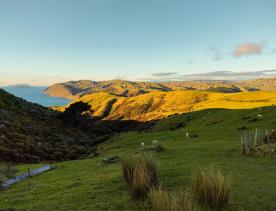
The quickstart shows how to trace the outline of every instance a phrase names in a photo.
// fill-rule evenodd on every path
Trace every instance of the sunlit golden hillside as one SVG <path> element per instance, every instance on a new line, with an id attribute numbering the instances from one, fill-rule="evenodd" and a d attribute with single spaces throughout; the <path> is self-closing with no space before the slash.
<path id="1" fill-rule="evenodd" d="M 142 121 L 146 121 L 164 118 L 171 115 L 210 108 L 246 109 L 272 105 L 276 104 L 276 92 L 272 91 L 243 92 L 237 93 L 219 93 L 203 91 L 195 91 L 191 90 L 189 91 L 156 92 L 154 92 L 133 97 L 123 97 L 105 93 L 97 93 L 84 96 L 77 101 L 82 101 L 91 105 L 92 109 L 91 114 L 94 116 L 106 119 L 130 119 Z M 63 111 L 66 107 L 58 107 L 57 110 Z"/>

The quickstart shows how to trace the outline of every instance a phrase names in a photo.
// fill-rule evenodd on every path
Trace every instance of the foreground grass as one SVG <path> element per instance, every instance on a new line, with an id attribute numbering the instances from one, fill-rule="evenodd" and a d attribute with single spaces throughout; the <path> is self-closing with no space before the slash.
<path id="1" fill-rule="evenodd" d="M 167 188 L 174 189 L 181 187 L 190 189 L 192 172 L 199 167 L 212 165 L 221 170 L 222 175 L 230 175 L 232 188 L 229 205 L 232 210 L 276 210 L 276 184 L 275 180 L 276 170 L 276 158 L 251 156 L 243 156 L 240 152 L 240 132 L 238 128 L 245 126 L 249 128 L 274 128 L 276 124 L 276 107 L 269 107 L 261 109 L 243 110 L 206 110 L 175 117 L 161 121 L 154 130 L 160 132 L 134 133 L 120 134 L 98 147 L 102 153 L 98 158 L 64 162 L 55 164 L 56 169 L 17 184 L 9 189 L 0 192 L 0 208 L 13 208 L 43 210 L 150 210 L 150 200 L 140 201 L 134 201 L 129 194 L 127 185 L 123 180 L 120 163 L 102 165 L 100 161 L 104 158 L 116 155 L 123 157 L 141 153 L 152 145 L 152 140 L 158 140 L 167 149 L 159 153 L 152 152 L 157 161 L 163 186 Z M 187 126 L 177 130 L 163 131 L 171 124 L 176 122 L 185 122 Z M 260 111 L 263 115 L 263 119 L 256 121 L 249 121 L 248 117 L 254 119 Z M 197 138 L 186 138 L 186 132 L 197 135 Z M 141 146 L 141 142 L 145 142 L 145 146 Z M 22 170 L 28 166 L 20 166 Z"/>

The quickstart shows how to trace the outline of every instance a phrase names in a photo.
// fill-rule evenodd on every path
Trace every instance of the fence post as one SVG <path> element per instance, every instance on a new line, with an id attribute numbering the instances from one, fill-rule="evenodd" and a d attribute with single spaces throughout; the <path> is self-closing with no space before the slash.
<path id="1" fill-rule="evenodd" d="M 31 177 L 30 169 L 28 167 L 28 177 Z"/>
<path id="2" fill-rule="evenodd" d="M 265 130 L 265 135 L 267 143 L 270 149 L 270 139 L 268 129 Z"/>
<path id="3" fill-rule="evenodd" d="M 244 139 L 244 131 L 242 131 L 241 134 L 241 142 L 242 154 L 245 154 Z"/>

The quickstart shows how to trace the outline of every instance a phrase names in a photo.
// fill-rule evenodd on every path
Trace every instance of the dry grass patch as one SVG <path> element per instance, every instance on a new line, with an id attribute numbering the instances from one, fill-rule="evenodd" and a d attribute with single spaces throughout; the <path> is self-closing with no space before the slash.
<path id="1" fill-rule="evenodd" d="M 148 155 L 143 155 L 141 156 L 134 156 L 126 158 L 122 160 L 123 175 L 129 187 L 130 193 L 132 194 L 133 198 L 142 198 L 146 196 L 150 189 L 158 186 L 160 182 L 159 176 L 159 172 L 156 164 L 152 157 Z"/>
<path id="2" fill-rule="evenodd" d="M 216 169 L 213 167 L 209 167 L 205 168 L 201 168 L 194 172 L 192 179 L 192 191 L 195 198 L 201 204 L 206 204 L 215 209 L 219 209 L 224 207 L 227 206 L 229 199 L 231 189 L 231 185 L 230 184 L 220 172 L 220 171 Z"/>
<path id="3" fill-rule="evenodd" d="M 189 195 L 187 191 L 182 191 L 184 190 L 169 192 L 162 189 L 163 188 L 159 188 L 157 189 L 153 189 L 150 194 L 150 200 L 154 211 L 198 211 L 199 209 L 197 204 Z"/>

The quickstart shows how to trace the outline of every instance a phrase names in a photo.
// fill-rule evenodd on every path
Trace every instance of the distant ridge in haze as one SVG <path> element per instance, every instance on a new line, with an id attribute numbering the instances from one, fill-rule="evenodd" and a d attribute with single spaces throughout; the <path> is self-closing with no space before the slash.
<path id="1" fill-rule="evenodd" d="M 51 86 L 45 89 L 45 93 L 50 96 L 59 97 L 64 97 L 70 99 L 77 99 L 82 96 L 94 93 L 101 92 L 109 93 L 121 96 L 136 96 L 140 94 L 148 93 L 152 91 L 171 91 L 170 88 L 160 83 L 148 82 L 137 82 L 121 80 L 97 81 L 82 80 L 78 81 L 71 81 L 63 83 L 58 83 Z"/>
<path id="2" fill-rule="evenodd" d="M 267 91 L 272 90 L 272 91 L 276 90 L 276 78 L 260 78 L 262 79 L 249 80 L 234 82 L 236 81 L 218 80 L 208 80 L 186 81 L 155 82 L 137 82 L 120 80 L 100 81 L 81 80 L 79 81 L 71 81 L 63 83 L 58 83 L 51 86 L 45 89 L 45 93 L 50 96 L 57 97 L 61 97 L 73 100 L 75 100 L 83 96 L 95 93 L 102 92 L 108 93 L 120 96 L 129 97 L 152 92 L 157 91 L 165 91 L 163 92 L 182 90 L 197 90 L 217 92 L 227 93 L 231 93 L 247 91 L 257 91 L 262 90 Z"/>

